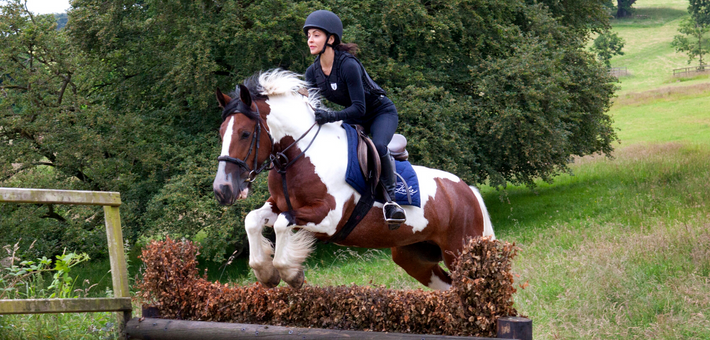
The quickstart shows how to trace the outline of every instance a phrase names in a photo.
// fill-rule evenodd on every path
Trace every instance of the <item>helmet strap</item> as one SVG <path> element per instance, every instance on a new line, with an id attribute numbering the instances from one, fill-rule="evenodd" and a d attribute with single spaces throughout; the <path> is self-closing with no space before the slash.
<path id="1" fill-rule="evenodd" d="M 319 55 L 323 55 L 321 54 L 325 53 L 327 47 L 330 47 L 334 49 L 335 51 L 335 49 L 334 45 L 328 43 L 329 40 L 332 35 L 333 34 L 327 33 L 326 34 L 326 41 L 322 50 L 319 54 Z"/>

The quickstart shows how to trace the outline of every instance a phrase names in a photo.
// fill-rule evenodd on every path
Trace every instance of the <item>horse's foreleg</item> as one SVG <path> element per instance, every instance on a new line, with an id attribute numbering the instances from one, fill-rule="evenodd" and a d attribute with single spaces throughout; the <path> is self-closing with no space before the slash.
<path id="1" fill-rule="evenodd" d="M 315 239 L 311 232 L 302 229 L 294 233 L 293 230 L 294 225 L 290 225 L 289 218 L 284 214 L 280 214 L 274 224 L 274 229 L 276 236 L 276 244 L 273 264 L 280 274 L 281 278 L 293 288 L 300 288 L 305 280 L 304 276 L 302 264 L 311 252 Z"/>
<path id="2" fill-rule="evenodd" d="M 273 225 L 278 215 L 273 212 L 271 198 L 261 208 L 252 211 L 246 216 L 245 223 L 249 246 L 249 265 L 253 270 L 258 281 L 270 288 L 278 285 L 280 281 L 280 277 L 279 273 L 274 267 L 272 261 L 273 247 L 270 241 L 262 235 L 263 226 Z"/>

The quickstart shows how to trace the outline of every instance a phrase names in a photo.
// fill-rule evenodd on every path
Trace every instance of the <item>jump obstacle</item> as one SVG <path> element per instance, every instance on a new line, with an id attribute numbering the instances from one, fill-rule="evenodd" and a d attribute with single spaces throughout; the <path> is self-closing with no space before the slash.
<path id="1" fill-rule="evenodd" d="M 116 312 L 123 339 L 208 339 L 212 340 L 231 339 L 261 339 L 265 338 L 292 339 L 466 339 L 490 339 L 490 338 L 374 332 L 321 329 L 230 323 L 177 320 L 144 317 L 131 319 L 132 309 L 120 219 L 119 206 L 121 205 L 120 194 L 116 192 L 102 192 L 63 190 L 0 188 L 0 203 L 67 204 L 104 206 L 104 211 L 114 294 L 115 298 L 43 299 L 13 300 L 0 300 L 0 314 L 72 313 L 91 312 Z M 526 318 L 516 317 L 498 318 L 497 329 L 497 339 L 509 339 L 532 340 L 532 321 Z"/>

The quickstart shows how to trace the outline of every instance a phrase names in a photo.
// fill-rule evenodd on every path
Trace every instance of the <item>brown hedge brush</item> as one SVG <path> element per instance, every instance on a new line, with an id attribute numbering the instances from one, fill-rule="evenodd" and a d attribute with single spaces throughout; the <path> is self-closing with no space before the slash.
<path id="1" fill-rule="evenodd" d="M 517 315 L 512 298 L 515 291 L 510 260 L 516 255 L 518 248 L 513 245 L 486 238 L 471 239 L 458 257 L 452 274 L 453 284 L 449 291 L 395 290 L 375 287 L 347 286 L 327 287 L 305 286 L 298 290 L 287 287 L 267 288 L 257 283 L 244 287 L 230 287 L 226 284 L 208 282 L 205 277 L 199 278 L 196 257 L 199 249 L 190 241 L 177 242 L 169 238 L 164 241 L 154 241 L 143 250 L 141 258 L 146 266 L 142 282 L 138 284 L 139 296 L 143 301 L 158 308 L 163 317 L 190 320 L 230 322 L 300 327 L 312 327 L 347 330 L 384 331 L 390 332 L 494 337 L 496 333 L 496 321 L 498 317 Z"/>

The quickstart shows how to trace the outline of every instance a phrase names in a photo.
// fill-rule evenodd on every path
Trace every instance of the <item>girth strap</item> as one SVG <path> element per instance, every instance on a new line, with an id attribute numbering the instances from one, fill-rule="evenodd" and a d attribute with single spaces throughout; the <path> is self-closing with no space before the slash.
<path id="1" fill-rule="evenodd" d="M 349 235 L 370 210 L 374 204 L 375 200 L 374 189 L 377 183 L 373 183 L 375 178 L 371 177 L 368 180 L 367 190 L 361 196 L 353 211 L 347 221 L 340 230 L 339 230 L 328 240 L 324 243 L 337 243 L 342 241 L 349 236 Z"/>

